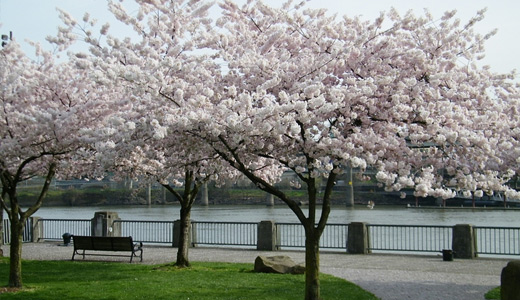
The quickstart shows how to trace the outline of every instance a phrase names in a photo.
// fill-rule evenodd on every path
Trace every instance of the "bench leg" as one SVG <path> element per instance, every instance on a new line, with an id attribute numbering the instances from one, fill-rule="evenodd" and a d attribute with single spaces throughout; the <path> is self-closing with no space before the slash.
<path id="1" fill-rule="evenodd" d="M 75 255 L 78 254 L 83 256 L 83 259 L 85 259 L 85 251 L 84 249 L 81 255 L 77 250 L 74 250 L 72 258 L 72 261 L 74 261 Z"/>
<path id="2" fill-rule="evenodd" d="M 130 258 L 130 262 L 132 262 L 134 256 L 135 257 L 139 257 L 141 262 L 142 262 L 143 258 L 142 257 L 142 253 L 143 253 L 142 249 L 138 249 L 137 251 L 132 251 L 131 257 Z M 140 254 L 138 255 L 137 253 L 139 250 Z"/>

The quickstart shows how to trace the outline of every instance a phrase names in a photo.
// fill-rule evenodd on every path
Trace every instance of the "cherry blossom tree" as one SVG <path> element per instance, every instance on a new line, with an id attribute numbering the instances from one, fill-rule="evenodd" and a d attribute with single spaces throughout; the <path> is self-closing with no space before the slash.
<path id="1" fill-rule="evenodd" d="M 229 178 L 229 168 L 226 163 L 220 160 L 207 149 L 207 145 L 201 144 L 199 140 L 187 137 L 177 131 L 173 125 L 153 119 L 142 118 L 136 125 L 134 130 L 128 130 L 128 140 L 110 141 L 106 145 L 102 145 L 104 159 L 107 163 L 105 169 L 124 175 L 149 182 L 157 181 L 174 196 L 180 204 L 180 231 L 177 255 L 175 265 L 179 267 L 186 267 L 190 266 L 188 254 L 190 246 L 191 210 L 201 186 L 210 180 L 217 181 Z M 118 138 L 123 137 L 118 133 Z M 164 132 L 159 134 L 158 130 Z M 156 113 L 155 117 L 161 113 Z M 173 114 L 169 117 L 177 116 Z"/>
<path id="2" fill-rule="evenodd" d="M 504 163 L 503 154 L 515 144 L 510 129 L 511 110 L 516 110 L 512 101 L 511 80 L 515 74 L 496 75 L 478 64 L 484 53 L 484 42 L 494 34 L 481 36 L 472 29 L 483 16 L 483 11 L 464 24 L 455 18 L 455 12 L 448 12 L 437 21 L 427 11 L 423 17 L 409 12 L 402 16 L 394 9 L 371 22 L 357 18 L 330 16 L 325 10 L 307 9 L 302 4 L 294 5 L 289 1 L 280 8 L 270 7 L 259 1 L 250 1 L 241 7 L 228 0 L 220 4 L 224 14 L 216 22 L 221 31 L 208 39 L 208 45 L 218 52 L 218 59 L 224 62 L 220 90 L 215 95 L 216 100 L 190 116 L 189 132 L 210 144 L 219 155 L 263 190 L 276 196 L 287 204 L 304 226 L 306 239 L 306 284 L 305 299 L 319 299 L 319 242 L 331 210 L 330 196 L 337 177 L 347 167 L 364 169 L 371 167 L 377 169 L 377 180 L 389 190 L 413 189 L 418 197 L 432 196 L 448 199 L 457 191 L 482 192 L 503 191 L 517 197 L 517 192 L 506 187 L 503 183 L 512 175 L 511 166 Z M 306 209 L 274 185 L 285 170 L 291 170 L 298 176 L 308 194 L 308 205 Z M 317 183 L 320 178 L 326 178 L 322 194 Z"/>
<path id="3" fill-rule="evenodd" d="M 0 177 L 2 185 L 0 204 L 7 214 L 11 223 L 10 266 L 9 286 L 22 287 L 21 259 L 22 249 L 22 236 L 27 219 L 41 207 L 52 180 L 56 176 L 65 177 L 86 173 L 91 165 L 93 154 L 89 146 L 100 133 L 95 128 L 100 128 L 106 114 L 109 110 L 109 101 L 90 87 L 89 81 L 85 80 L 87 73 L 77 72 L 73 62 L 56 63 L 52 53 L 42 50 L 39 45 L 35 45 L 37 60 L 31 60 L 21 51 L 18 44 L 13 41 L 0 51 L 0 79 L 2 88 L 0 92 L 0 133 L 1 137 L 0 150 Z M 24 210 L 18 202 L 17 189 L 21 183 L 39 176 L 44 176 L 44 182 L 38 195 L 31 206 Z"/>
<path id="4" fill-rule="evenodd" d="M 97 146 L 114 162 L 114 167 L 129 166 L 135 174 L 145 174 L 164 184 L 185 175 L 185 195 L 192 195 L 198 187 L 187 183 L 201 181 L 216 170 L 225 174 L 226 163 L 246 176 L 261 189 L 276 196 L 286 203 L 304 226 L 306 238 L 306 284 L 305 299 L 319 299 L 319 242 L 331 210 L 330 196 L 337 177 L 346 168 L 376 168 L 378 181 L 389 190 L 414 189 L 417 196 L 431 196 L 449 199 L 458 191 L 476 193 L 502 191 L 516 198 L 517 192 L 504 185 L 517 168 L 506 153 L 518 145 L 518 136 L 512 136 L 514 107 L 518 97 L 511 80 L 515 74 L 495 74 L 477 64 L 484 53 L 483 43 L 494 33 L 482 36 L 474 32 L 474 26 L 483 16 L 483 11 L 464 25 L 449 11 L 438 21 L 428 14 L 417 16 L 410 12 L 402 16 L 393 10 L 371 22 L 357 18 L 331 16 L 324 10 L 306 9 L 303 4 L 293 5 L 290 0 L 280 8 L 272 8 L 259 1 L 251 1 L 240 7 L 230 1 L 221 2 L 222 16 L 213 28 L 205 15 L 209 4 L 199 1 L 137 1 L 140 7 L 135 17 L 125 12 L 119 4 L 112 3 L 111 8 L 117 18 L 132 27 L 140 38 L 139 42 L 107 36 L 105 46 L 67 15 L 62 15 L 67 26 L 55 40 L 66 45 L 76 27 L 91 46 L 90 55 L 83 63 L 99 81 L 111 88 L 122 87 L 128 91 L 117 97 L 132 109 L 111 125 L 119 134 Z M 286 170 L 294 171 L 309 194 L 307 210 L 274 185 Z M 202 48 L 212 49 L 207 56 L 200 53 Z M 108 31 L 106 25 L 100 30 L 103 35 Z M 325 187 L 318 186 L 324 177 Z"/>
<path id="5" fill-rule="evenodd" d="M 119 113 L 113 116 L 110 126 L 113 135 L 106 141 L 97 144 L 100 166 L 121 176 L 131 176 L 149 181 L 157 181 L 173 195 L 181 205 L 180 214 L 180 237 L 176 265 L 180 267 L 190 266 L 188 256 L 191 209 L 201 186 L 209 180 L 218 180 L 236 174 L 233 170 L 224 171 L 230 167 L 218 157 L 206 143 L 185 134 L 185 126 L 177 126 L 182 116 L 193 114 L 199 104 L 208 102 L 214 95 L 213 88 L 217 81 L 213 75 L 218 66 L 208 55 L 196 52 L 202 36 L 211 29 L 211 21 L 207 16 L 212 3 L 205 1 L 164 1 L 135 1 L 138 5 L 137 12 L 127 13 L 124 3 L 109 2 L 109 9 L 118 20 L 132 31 L 134 36 L 121 38 L 110 35 L 109 24 L 103 25 L 100 30 L 101 37 L 94 37 L 94 24 L 87 14 L 81 22 L 64 12 L 60 12 L 64 25 L 58 35 L 50 40 L 64 48 L 79 39 L 91 46 L 89 54 L 75 54 L 83 58 L 81 66 L 93 73 L 104 92 L 121 101 Z M 182 186 L 184 191 L 177 191 Z"/>
<path id="6" fill-rule="evenodd" d="M 507 200 L 518 198 L 515 191 L 518 191 L 518 181 L 520 174 L 520 116 L 519 112 L 520 104 L 520 90 L 517 85 L 511 84 L 507 90 L 507 96 L 509 97 L 510 101 L 509 105 L 504 109 L 504 118 L 500 119 L 499 126 L 504 127 L 504 132 L 510 134 L 510 138 L 501 138 L 497 143 L 496 149 L 499 150 L 502 155 L 500 161 L 501 165 L 508 166 L 511 168 L 512 179 L 509 183 L 510 189 L 506 189 L 503 193 L 504 207 L 507 207 Z"/>

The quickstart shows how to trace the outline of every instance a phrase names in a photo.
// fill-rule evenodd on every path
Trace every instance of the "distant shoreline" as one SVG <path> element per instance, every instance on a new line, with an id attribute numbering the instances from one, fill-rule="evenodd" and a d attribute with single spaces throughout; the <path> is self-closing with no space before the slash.
<path id="1" fill-rule="evenodd" d="M 450 209 L 471 210 L 519 210 L 520 212 L 520 207 L 511 207 L 491 206 L 478 206 L 474 207 L 470 206 L 448 206 L 444 207 L 440 206 L 406 206 L 406 208 L 411 209 Z"/>

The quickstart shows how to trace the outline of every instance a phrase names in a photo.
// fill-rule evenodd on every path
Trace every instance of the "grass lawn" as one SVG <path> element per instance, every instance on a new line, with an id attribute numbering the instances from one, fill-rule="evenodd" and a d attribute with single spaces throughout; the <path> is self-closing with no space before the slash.
<path id="1" fill-rule="evenodd" d="M 184 300 L 225 299 L 268 299 L 273 300 L 304 299 L 304 275 L 289 275 L 254 273 L 252 264 L 213 263 L 193 263 L 193 267 L 186 269 L 179 269 L 164 265 L 156 266 L 137 264 L 97 262 L 47 261 L 23 261 L 22 269 L 24 288 L 16 292 L 5 292 L 0 295 L 0 299 L 47 299 L 51 300 L 60 299 L 167 299 Z M 374 295 L 347 281 L 325 274 L 321 274 L 321 291 L 323 300 L 342 299 L 377 299 Z M 0 258 L 0 286 L 5 287 L 8 281 L 9 271 L 9 258 Z"/>
<path id="2" fill-rule="evenodd" d="M 485 295 L 485 299 L 495 300 L 500 300 L 501 298 L 501 293 L 500 286 L 488 291 Z"/>

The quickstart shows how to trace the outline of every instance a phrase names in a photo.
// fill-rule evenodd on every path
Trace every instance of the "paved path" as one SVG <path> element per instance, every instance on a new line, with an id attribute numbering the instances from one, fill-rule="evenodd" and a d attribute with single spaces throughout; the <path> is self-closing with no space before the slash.
<path id="1" fill-rule="evenodd" d="M 508 260 L 502 259 L 488 259 L 482 258 L 470 260 L 455 259 L 452 263 L 443 261 L 440 254 L 436 256 L 418 255 L 391 255 L 387 254 L 355 255 L 322 252 L 320 257 L 321 263 L 321 271 L 353 282 L 384 300 L 400 300 L 409 299 L 432 300 L 482 300 L 486 292 L 500 284 L 500 275 L 502 268 L 506 266 Z M 304 253 L 299 251 L 288 251 L 268 252 L 252 250 L 212 248 L 191 248 L 189 255 L 191 261 L 209 261 L 253 263 L 257 255 L 285 255 L 289 256 L 298 263 L 304 263 Z M 73 247 L 65 247 L 53 242 L 23 244 L 23 259 L 56 260 L 71 260 Z M 163 246 L 151 246 L 145 245 L 143 264 L 157 264 L 175 261 L 177 248 Z M 90 257 L 97 260 L 125 260 L 125 258 L 101 257 Z M 2 246 L 5 256 L 9 255 L 9 250 L 7 246 Z"/>

